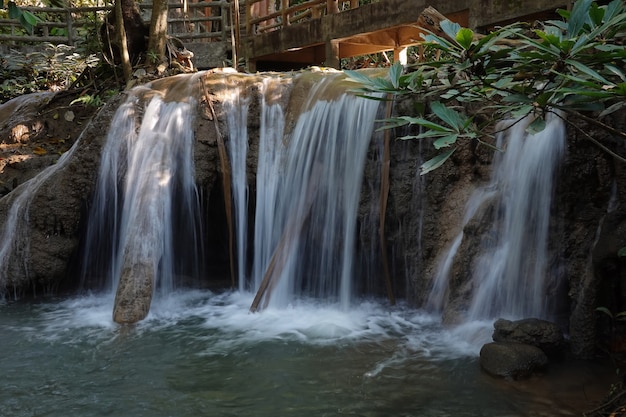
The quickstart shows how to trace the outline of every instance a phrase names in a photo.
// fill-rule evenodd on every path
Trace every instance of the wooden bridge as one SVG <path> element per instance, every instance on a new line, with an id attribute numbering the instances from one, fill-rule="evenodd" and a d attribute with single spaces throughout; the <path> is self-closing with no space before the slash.
<path id="1" fill-rule="evenodd" d="M 198 69 L 232 65 L 232 57 L 245 60 L 248 70 L 289 70 L 315 65 L 339 68 L 341 59 L 380 52 L 393 53 L 395 60 L 402 60 L 408 46 L 420 44 L 422 28 L 417 25 L 418 16 L 431 4 L 448 18 L 465 26 L 480 30 L 487 30 L 496 25 L 518 20 L 532 20 L 555 16 L 554 11 L 558 8 L 569 8 L 572 0 L 439 0 L 435 3 L 429 0 L 179 0 L 174 0 L 169 6 L 168 33 L 182 40 L 195 55 L 194 60 Z M 56 17 L 43 19 L 37 25 L 33 34 L 26 33 L 16 19 L 0 19 L 0 43 L 7 45 L 16 42 L 42 42 L 75 44 L 77 40 L 98 32 L 94 28 L 111 6 L 71 8 L 36 7 L 26 8 L 34 13 Z M 138 3 L 149 21 L 150 4 Z"/>

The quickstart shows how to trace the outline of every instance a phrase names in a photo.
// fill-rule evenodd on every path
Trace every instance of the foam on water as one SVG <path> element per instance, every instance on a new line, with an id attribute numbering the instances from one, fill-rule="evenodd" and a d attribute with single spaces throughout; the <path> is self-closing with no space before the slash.
<path id="1" fill-rule="evenodd" d="M 476 356 L 485 339 L 473 340 L 467 335 L 476 334 L 476 328 L 491 328 L 492 323 L 466 324 L 456 329 L 447 329 L 441 326 L 439 317 L 411 309 L 405 306 L 391 307 L 383 300 L 362 300 L 347 312 L 339 303 L 328 304 L 312 299 L 298 299 L 284 309 L 270 307 L 259 313 L 249 313 L 249 306 L 254 294 L 240 291 L 217 294 L 199 290 L 175 292 L 155 303 L 147 318 L 134 326 L 119 326 L 112 321 L 110 310 L 113 299 L 113 294 L 91 295 L 38 305 L 39 314 L 35 323 L 24 324 L 21 330 L 33 337 L 68 344 L 83 343 L 88 340 L 90 344 L 109 342 L 121 336 L 136 335 L 164 331 L 177 332 L 202 341 L 204 348 L 198 355 L 224 355 L 264 343 L 301 344 L 317 346 L 341 346 L 369 344 L 390 344 L 394 352 L 387 362 L 378 364 L 378 372 L 388 366 L 416 356 L 436 360 L 442 360 Z"/>

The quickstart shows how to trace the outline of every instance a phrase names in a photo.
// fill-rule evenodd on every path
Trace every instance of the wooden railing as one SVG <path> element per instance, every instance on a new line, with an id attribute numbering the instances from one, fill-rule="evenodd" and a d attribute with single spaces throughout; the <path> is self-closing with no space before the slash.
<path id="1" fill-rule="evenodd" d="M 307 20 L 317 18 L 324 14 L 331 14 L 346 10 L 355 8 L 359 6 L 359 0 L 310 0 L 302 2 L 297 2 L 293 0 L 247 0 L 246 3 L 245 21 L 246 33 L 249 36 L 279 29 L 283 27 L 301 22 Z M 276 4 L 279 5 L 278 9 L 274 9 Z"/>
<path id="2" fill-rule="evenodd" d="M 99 27 L 105 16 L 113 7 L 109 6 L 99 6 L 97 7 L 69 7 L 65 8 L 51 7 L 23 7 L 22 10 L 27 10 L 38 16 L 40 20 L 35 27 L 33 34 L 28 34 L 17 19 L 0 19 L 0 28 L 6 28 L 0 31 L 0 42 L 24 42 L 39 43 L 44 42 L 58 44 L 75 45 L 78 39 L 84 39 L 88 36 L 97 36 Z M 186 42 L 230 41 L 230 2 L 226 0 L 210 0 L 197 2 L 175 2 L 169 3 L 168 33 Z M 148 24 L 152 5 L 147 3 L 139 5 L 145 20 Z"/>

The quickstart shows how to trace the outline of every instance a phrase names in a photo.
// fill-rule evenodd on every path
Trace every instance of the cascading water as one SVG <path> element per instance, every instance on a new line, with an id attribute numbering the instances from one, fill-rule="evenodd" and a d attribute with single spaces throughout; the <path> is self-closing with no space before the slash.
<path id="1" fill-rule="evenodd" d="M 257 194 L 257 204 L 263 207 L 273 207 L 270 223 L 259 227 L 271 226 L 273 230 L 259 230 L 261 236 L 272 235 L 270 248 L 254 248 L 266 254 L 273 253 L 272 258 L 256 258 L 255 271 L 276 271 L 278 284 L 272 291 L 272 302 L 283 306 L 298 294 L 310 295 L 339 300 L 344 309 L 350 303 L 354 248 L 356 233 L 356 217 L 364 163 L 379 103 L 343 93 L 337 94 L 337 83 L 341 81 L 342 74 L 329 74 L 314 85 L 292 131 L 286 136 L 285 165 L 275 177 L 263 179 L 274 182 Z M 268 146 L 262 146 L 259 153 L 259 171 L 276 172 L 277 168 L 262 166 L 281 160 L 280 151 L 268 150 Z M 275 137 L 262 139 L 261 143 L 276 142 L 275 128 L 264 131 Z M 267 216 L 261 210 L 260 215 Z"/>
<path id="2" fill-rule="evenodd" d="M 248 217 L 248 186 L 246 161 L 248 150 L 248 111 L 250 103 L 250 98 L 242 95 L 240 89 L 234 88 L 229 95 L 225 96 L 223 103 L 227 119 L 229 140 L 227 144 L 231 167 L 231 179 L 234 205 L 237 251 L 237 267 L 239 290 L 243 291 L 247 280 L 246 273 L 247 241 Z"/>
<path id="3" fill-rule="evenodd" d="M 462 229 L 468 224 L 484 204 L 495 204 L 496 217 L 492 228 L 488 230 L 490 246 L 481 248 L 481 254 L 475 262 L 472 273 L 473 287 L 470 304 L 466 317 L 467 321 L 491 319 L 499 317 L 514 318 L 538 317 L 548 318 L 546 289 L 551 287 L 549 271 L 546 270 L 548 257 L 548 234 L 554 178 L 565 149 L 565 127 L 559 117 L 550 116 L 544 130 L 535 134 L 527 134 L 528 119 L 503 122 L 497 129 L 509 128 L 498 136 L 497 144 L 504 152 L 495 156 L 494 167 L 490 184 L 476 191 L 468 201 Z M 452 263 L 463 238 L 462 230 L 443 257 L 428 300 L 429 307 L 439 311 L 443 306 L 448 277 Z"/>
<path id="4" fill-rule="evenodd" d="M 535 134 L 526 134 L 527 120 L 515 124 L 499 136 L 497 146 L 506 149 L 502 155 L 497 155 L 492 184 L 499 192 L 501 214 L 495 232 L 496 245 L 477 261 L 474 276 L 475 289 L 468 315 L 470 319 L 492 318 L 498 316 L 513 318 L 534 317 L 547 318 L 547 295 L 546 290 L 549 286 L 548 255 L 548 236 L 551 205 L 556 170 L 565 150 L 565 127 L 560 117 L 549 114 L 545 130 Z"/>
<path id="5" fill-rule="evenodd" d="M 104 148 L 98 186 L 91 215 L 93 220 L 88 231 L 85 265 L 90 267 L 106 265 L 110 271 L 91 271 L 85 267 L 83 274 L 107 275 L 113 289 L 117 288 L 114 316 L 117 322 L 137 321 L 147 314 L 154 290 L 159 290 L 163 295 L 172 291 L 176 274 L 197 274 L 199 269 L 200 234 L 199 203 L 195 180 L 192 155 L 193 133 L 193 102 L 166 101 L 158 95 L 154 95 L 144 109 L 139 130 L 135 129 L 135 113 L 141 104 L 133 94 L 116 114 Z M 117 310 L 118 305 L 135 304 L 132 313 Z M 113 245 L 100 251 L 97 245 L 103 243 Z M 99 241 L 104 236 L 113 236 L 118 238 Z M 103 260 L 98 258 L 100 252 L 109 258 Z"/>
<path id="6" fill-rule="evenodd" d="M 275 244 L 280 240 L 280 234 L 278 226 L 274 221 L 279 221 L 274 214 L 276 201 L 274 197 L 280 194 L 280 180 L 284 175 L 285 158 L 287 149 L 284 142 L 285 116 L 282 105 L 279 101 L 269 99 L 280 85 L 280 80 L 276 78 L 267 78 L 263 81 L 261 93 L 262 98 L 257 175 L 255 219 L 254 230 L 254 245 L 253 268 L 252 275 L 254 279 L 253 288 L 259 288 L 267 267 L 271 259 Z"/>

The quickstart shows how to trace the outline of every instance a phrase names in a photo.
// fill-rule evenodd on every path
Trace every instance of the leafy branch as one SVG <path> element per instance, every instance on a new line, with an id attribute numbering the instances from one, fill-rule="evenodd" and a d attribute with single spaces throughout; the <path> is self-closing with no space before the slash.
<path id="1" fill-rule="evenodd" d="M 481 140 L 484 131 L 492 130 L 496 123 L 504 118 L 532 118 L 526 130 L 532 135 L 545 129 L 545 118 L 548 113 L 562 111 L 577 119 L 585 120 L 617 137 L 626 138 L 625 134 L 610 127 L 600 119 L 626 108 L 626 50 L 624 43 L 626 36 L 626 5 L 620 0 L 614 0 L 602 7 L 591 0 L 577 0 L 571 11 L 557 10 L 563 21 L 545 21 L 536 29 L 524 23 L 512 24 L 486 35 L 475 34 L 472 30 L 446 20 L 440 22 L 442 34 L 429 33 L 424 36 L 427 48 L 437 51 L 442 58 L 404 68 L 399 63 L 391 67 L 387 77 L 372 78 L 353 71 L 346 71 L 349 77 L 360 84 L 356 92 L 363 93 L 380 92 L 397 95 L 415 95 L 430 103 L 430 114 L 419 117 L 401 116 L 385 120 L 385 129 L 405 125 L 415 125 L 421 127 L 421 133 L 401 139 L 419 139 L 434 138 L 433 147 L 446 150 L 421 166 L 421 173 L 425 174 L 442 165 L 454 153 L 454 147 L 459 139 Z M 463 106 L 469 104 L 480 105 L 482 109 L 491 113 L 492 117 L 480 125 L 475 122 L 476 116 L 466 114 Z M 594 140 L 604 150 L 622 158 Z"/>

